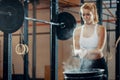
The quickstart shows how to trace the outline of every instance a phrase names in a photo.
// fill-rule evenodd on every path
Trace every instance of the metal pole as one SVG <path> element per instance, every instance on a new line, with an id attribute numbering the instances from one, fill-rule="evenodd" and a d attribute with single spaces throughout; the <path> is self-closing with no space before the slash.
<path id="1" fill-rule="evenodd" d="M 120 45 L 119 43 L 116 49 L 116 67 L 115 70 L 116 68 L 116 73 L 115 80 L 120 80 Z M 116 19 L 117 17 L 116 24 L 116 41 L 120 36 L 120 1 L 118 0 L 117 1 L 117 7 L 116 11 L 117 9 L 116 14 Z"/>
<path id="2" fill-rule="evenodd" d="M 84 4 L 84 0 L 80 0 L 80 5 L 82 6 Z M 81 24 L 84 24 L 84 22 L 81 16 Z"/>
<path id="3" fill-rule="evenodd" d="M 29 54 L 25 53 L 24 58 L 24 80 L 29 80 L 28 69 L 28 55 Z M 24 22 L 24 44 L 28 45 L 28 20 L 25 19 Z M 24 3 L 24 13 L 25 17 L 28 17 L 28 0 L 25 0 Z"/>
<path id="4" fill-rule="evenodd" d="M 56 26 L 55 25 L 51 25 L 50 32 L 50 51 L 51 57 L 50 55 L 51 59 L 50 57 L 51 61 L 50 59 L 51 63 L 51 66 L 50 64 L 51 70 L 50 68 L 51 72 L 51 80 L 58 80 L 58 44 L 56 30 Z M 58 0 L 50 0 L 50 7 L 51 5 L 50 10 L 50 16 L 51 22 L 55 22 L 56 23 L 57 22 L 58 8 Z"/>
<path id="5" fill-rule="evenodd" d="M 99 20 L 99 24 L 102 24 L 102 0 L 97 0 L 96 3 L 97 9 Z"/>
<path id="6" fill-rule="evenodd" d="M 4 50 L 3 54 L 4 52 L 3 57 L 4 57 L 3 60 L 3 80 L 12 80 L 12 34 L 11 33 L 7 34 L 9 33 L 4 33 L 4 47 L 3 52 Z"/>
<path id="7" fill-rule="evenodd" d="M 32 46 L 33 44 L 32 49 L 32 56 L 33 54 L 32 59 L 32 80 L 36 80 L 36 23 L 37 22 L 33 21 L 33 39 Z M 34 0 L 32 4 L 33 6 L 33 18 L 36 18 L 36 8 L 37 2 L 35 1 Z"/>

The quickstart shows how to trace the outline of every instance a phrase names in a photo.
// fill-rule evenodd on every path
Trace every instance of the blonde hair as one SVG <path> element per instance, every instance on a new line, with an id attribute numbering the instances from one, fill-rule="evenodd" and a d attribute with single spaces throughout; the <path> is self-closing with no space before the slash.
<path id="1" fill-rule="evenodd" d="M 93 12 L 91 13 L 93 13 L 95 17 L 94 18 L 94 22 L 97 23 L 98 21 L 98 16 L 97 9 L 95 3 L 85 3 L 81 6 L 80 11 L 81 13 L 83 9 L 87 9 L 91 11 Z"/>

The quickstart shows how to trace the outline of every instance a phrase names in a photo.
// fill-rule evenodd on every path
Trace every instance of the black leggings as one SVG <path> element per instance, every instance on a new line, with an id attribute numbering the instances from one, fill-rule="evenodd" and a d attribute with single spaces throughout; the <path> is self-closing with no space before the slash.
<path id="1" fill-rule="evenodd" d="M 93 69 L 98 68 L 96 69 L 100 68 L 98 69 L 104 69 L 105 70 L 104 73 L 105 76 L 103 80 L 108 80 L 108 68 L 105 60 L 104 57 L 96 60 L 82 59 L 81 59 L 80 63 L 81 61 L 80 65 L 81 65 L 80 69 Z"/>

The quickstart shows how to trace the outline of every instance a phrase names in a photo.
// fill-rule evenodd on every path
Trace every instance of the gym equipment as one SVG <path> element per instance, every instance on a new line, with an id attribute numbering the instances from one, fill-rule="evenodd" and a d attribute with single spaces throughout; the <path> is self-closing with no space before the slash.
<path id="1" fill-rule="evenodd" d="M 116 23 L 115 32 L 115 36 L 116 40 L 119 39 L 120 33 L 120 1 L 118 0 L 116 0 L 117 2 L 116 15 Z M 117 76 L 120 76 L 120 66 L 119 68 L 120 64 L 120 44 L 118 44 L 116 48 L 116 52 L 114 53 L 116 53 L 115 58 L 116 63 L 115 61 L 116 66 L 115 64 L 116 67 L 114 68 L 116 69 L 115 72 L 116 70 L 115 80 L 119 80 L 120 78 L 120 77 Z"/>
<path id="2" fill-rule="evenodd" d="M 27 9 L 25 8 L 24 8 L 25 6 L 24 4 L 24 7 L 23 7 L 22 3 L 18 0 L 1 0 L 0 3 L 0 20 L 1 18 L 0 25 L 0 30 L 4 32 L 7 35 L 10 33 L 12 33 L 18 30 L 22 25 L 25 18 L 26 23 L 25 21 L 26 25 L 27 25 L 26 20 L 31 20 L 29 19 L 30 18 L 24 17 L 25 11 L 24 13 L 24 9 Z M 75 19 L 71 14 L 66 12 L 61 12 L 63 13 L 58 14 L 58 20 L 55 22 L 59 22 L 57 23 L 51 22 L 40 20 L 35 19 L 35 20 L 33 18 L 31 19 L 32 21 L 36 21 L 46 23 L 53 25 L 55 25 L 57 30 L 57 35 L 58 39 L 63 40 L 65 40 L 71 37 L 72 36 L 72 32 L 75 27 L 76 27 L 76 23 Z M 24 75 L 25 80 L 29 78 L 27 78 L 28 76 L 28 60 L 27 62 L 28 55 L 25 55 L 24 58 L 24 64 L 25 64 L 24 68 L 24 72 L 25 76 Z M 18 44 L 16 49 L 19 55 L 20 54 L 24 54 L 25 52 L 25 47 L 22 45 L 24 44 Z M 8 74 L 7 75 L 10 75 L 11 76 L 11 65 L 10 67 L 8 66 L 3 69 L 7 71 L 4 71 L 4 78 L 7 79 L 5 78 L 6 76 L 6 73 L 10 73 Z M 8 43 L 7 45 L 7 49 L 9 45 L 9 47 L 10 49 L 10 45 Z M 6 68 L 9 67 L 10 69 L 9 71 L 10 71 L 10 72 L 7 72 L 9 70 Z M 5 35 L 5 39 L 6 39 L 6 37 L 9 39 L 9 37 Z M 51 30 L 54 32 L 56 31 L 55 29 L 54 29 Z M 7 43 L 7 40 L 4 41 L 6 42 L 3 43 Z M 12 37 L 12 35 L 10 34 L 10 37 Z M 22 53 L 21 50 L 21 49 L 23 49 Z M 54 40 L 51 42 L 55 42 Z M 11 42 L 8 42 L 9 43 L 11 44 Z M 27 39 L 28 38 L 24 39 L 27 40 Z M 27 42 L 26 40 L 25 44 Z M 53 50 L 53 52 L 52 55 L 54 52 Z M 6 54 L 5 51 L 4 53 Z M 51 2 L 53 2 L 52 0 Z M 67 35 L 66 33 L 67 31 Z M 23 48 L 21 48 L 22 46 Z M 4 49 L 6 49 L 5 47 Z M 20 49 L 20 53 L 19 51 Z M 10 61 L 9 63 L 11 63 Z M 6 66 L 5 64 L 4 66 Z M 10 80 L 11 78 L 9 78 Z M 65 19 L 62 19 L 63 18 Z M 60 31 L 61 30 L 63 31 Z M 61 35 L 62 34 L 64 35 Z M 11 54 L 10 55 L 11 57 Z M 10 59 L 11 61 L 11 58 Z"/>
<path id="3" fill-rule="evenodd" d="M 32 18 L 25 17 L 25 19 L 33 21 L 40 22 L 53 25 L 56 25 L 57 29 L 57 35 L 58 39 L 62 40 L 66 40 L 70 38 L 71 36 L 72 38 L 73 31 L 76 26 L 76 21 L 73 15 L 67 12 L 62 12 L 58 14 L 58 17 L 57 22 L 59 23 L 49 22 L 44 20 L 40 20 Z"/>
<path id="4" fill-rule="evenodd" d="M 16 31 L 22 26 L 24 19 L 24 11 L 23 6 L 21 2 L 18 1 L 20 0 L 12 0 L 14 1 L 8 0 L 2 0 L 0 3 L 0 30 L 6 33 L 12 33 Z"/>
<path id="5" fill-rule="evenodd" d="M 103 80 L 104 76 L 105 77 L 104 73 L 104 69 L 83 69 L 81 70 L 70 70 L 63 72 L 65 80 Z"/>
<path id="6" fill-rule="evenodd" d="M 24 19 L 24 11 L 23 6 L 19 0 L 9 1 L 11 0 L 3 0 L 2 2 L 1 0 L 0 7 L 0 20 L 1 18 L 0 25 L 0 30 L 6 33 L 12 33 L 16 31 L 22 26 Z M 62 40 L 66 40 L 70 38 L 71 36 L 72 38 L 73 31 L 76 26 L 76 21 L 73 15 L 67 12 L 62 12 L 58 14 L 58 17 L 57 22 L 59 23 L 49 22 L 44 20 L 40 20 L 32 18 L 25 17 L 26 20 L 37 21 L 35 22 L 40 22 L 53 25 L 56 25 L 57 29 L 56 32 L 57 30 L 57 35 L 58 39 Z"/>
<path id="7" fill-rule="evenodd" d="M 24 80 L 30 80 L 29 71 L 29 59 L 27 58 L 29 58 L 28 54 L 25 54 L 23 59 L 24 61 L 23 60 L 24 66 L 24 73 L 23 71 L 24 77 L 23 75 Z M 23 34 L 24 38 L 24 44 L 28 45 L 28 41 L 29 43 L 28 38 L 28 20 L 24 20 L 23 27 L 24 25 L 24 31 L 23 29 L 24 36 Z M 29 0 L 24 0 L 24 16 L 28 16 L 28 9 L 29 5 L 28 4 Z"/>
<path id="8" fill-rule="evenodd" d="M 76 26 L 76 21 L 74 17 L 74 16 L 67 12 L 63 12 L 59 14 L 58 17 L 58 23 L 64 23 L 64 25 L 59 25 L 59 27 L 57 27 L 57 35 L 58 39 L 62 40 L 66 40 L 70 38 L 71 36 L 72 38 L 73 31 Z"/>
<path id="9" fill-rule="evenodd" d="M 12 53 L 12 34 L 4 33 L 4 41 L 3 46 L 4 44 L 3 49 L 3 62 L 4 60 L 3 65 L 3 80 L 12 80 L 12 74 L 11 76 L 12 72 L 12 55 L 11 57 Z"/>
<path id="10" fill-rule="evenodd" d="M 22 55 L 26 55 L 24 54 L 29 52 L 29 50 L 28 45 L 24 43 L 24 38 L 23 31 L 23 27 L 21 27 L 20 31 L 21 29 L 20 34 L 20 42 L 16 45 L 15 50 L 17 54 Z"/>
<path id="11" fill-rule="evenodd" d="M 25 53 L 28 53 L 29 49 L 28 51 L 28 46 L 25 44 L 17 44 L 15 50 L 17 54 L 21 55 L 25 55 Z"/>
<path id="12" fill-rule="evenodd" d="M 4 44 L 3 53 L 3 58 L 4 56 L 3 61 L 4 61 L 3 64 L 3 80 L 12 80 L 12 74 L 11 76 L 12 72 L 12 55 L 11 57 L 12 53 L 12 34 L 10 33 L 14 32 L 19 29 L 22 25 L 24 18 L 23 8 L 21 2 L 20 4 L 19 0 L 0 0 L 0 30 L 4 32 L 4 42 L 3 46 Z"/>

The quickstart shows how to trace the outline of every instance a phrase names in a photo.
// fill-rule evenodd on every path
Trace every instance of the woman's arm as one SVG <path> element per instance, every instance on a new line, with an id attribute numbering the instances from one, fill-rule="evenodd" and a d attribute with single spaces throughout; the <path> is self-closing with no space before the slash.
<path id="1" fill-rule="evenodd" d="M 76 28 L 73 33 L 73 45 L 74 55 L 78 55 L 78 54 L 80 50 L 79 40 L 80 34 L 79 36 L 80 32 L 80 29 Z"/>
<path id="2" fill-rule="evenodd" d="M 85 56 L 86 56 L 87 52 L 87 50 L 85 49 L 81 49 L 79 43 L 80 36 L 81 28 L 76 28 L 73 33 L 73 48 L 74 52 L 73 56 L 76 56 L 82 58 Z"/>

